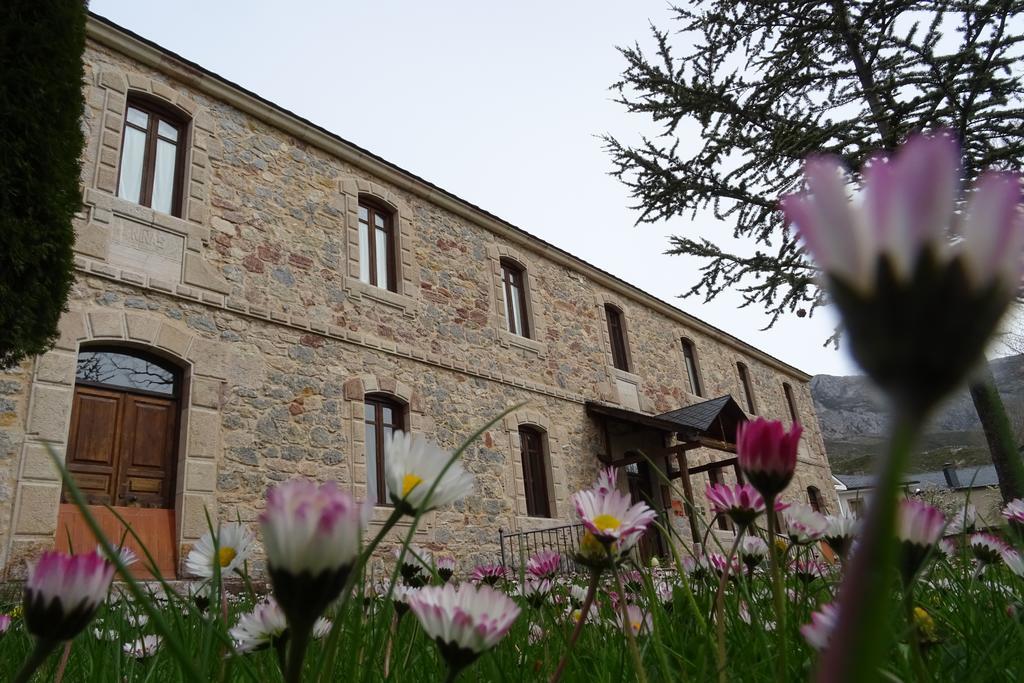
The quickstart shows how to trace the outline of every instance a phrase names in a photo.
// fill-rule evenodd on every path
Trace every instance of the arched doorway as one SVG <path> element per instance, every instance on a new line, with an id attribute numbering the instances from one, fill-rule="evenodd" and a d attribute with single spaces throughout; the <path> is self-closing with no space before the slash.
<path id="1" fill-rule="evenodd" d="M 65 464 L 108 538 L 115 543 L 123 541 L 143 557 L 137 543 L 107 506 L 114 509 L 141 539 L 164 575 L 175 576 L 174 507 L 183 379 L 181 369 L 161 358 L 127 347 L 92 346 L 81 348 L 77 359 L 75 387 Z M 95 540 L 65 489 L 62 493 L 57 538 L 57 547 L 72 547 L 76 552 L 94 545 Z"/>

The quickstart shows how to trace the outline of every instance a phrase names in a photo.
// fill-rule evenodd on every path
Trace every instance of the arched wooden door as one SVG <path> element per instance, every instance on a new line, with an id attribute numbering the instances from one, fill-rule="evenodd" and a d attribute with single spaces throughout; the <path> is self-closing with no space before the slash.
<path id="1" fill-rule="evenodd" d="M 174 516 L 177 440 L 180 416 L 181 372 L 167 361 L 130 349 L 111 347 L 89 347 L 80 352 L 77 365 L 76 384 L 65 464 L 108 538 L 116 543 L 124 542 L 142 556 L 141 548 L 107 506 L 117 512 L 139 536 L 165 576 L 175 576 Z M 57 542 L 58 547 L 71 547 L 77 552 L 95 546 L 95 540 L 65 490 L 63 494 Z"/>

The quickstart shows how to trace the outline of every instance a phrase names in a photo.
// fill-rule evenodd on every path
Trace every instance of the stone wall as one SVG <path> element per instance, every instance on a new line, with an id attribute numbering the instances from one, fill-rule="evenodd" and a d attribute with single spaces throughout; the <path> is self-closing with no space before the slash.
<path id="1" fill-rule="evenodd" d="M 104 339 L 156 349 L 180 363 L 190 375 L 179 475 L 179 541 L 184 549 L 199 536 L 204 506 L 223 519 L 254 520 L 267 485 L 298 475 L 339 479 L 361 498 L 365 492 L 362 414 L 364 393 L 389 392 L 408 405 L 411 426 L 449 448 L 511 404 L 526 406 L 494 427 L 467 452 L 466 463 L 480 481 L 476 496 L 429 519 L 418 537 L 472 560 L 495 559 L 499 529 L 514 530 L 567 522 L 573 516 L 568 495 L 592 481 L 602 438 L 582 403 L 591 399 L 657 413 L 702 400 L 689 394 L 679 339 L 689 337 L 697 350 L 706 397 L 741 394 L 736 361 L 749 367 L 759 415 L 789 420 L 781 382 L 792 384 L 806 436 L 794 492 L 816 484 L 831 506 L 835 496 L 805 376 L 696 322 L 690 325 L 589 279 L 586 266 L 567 268 L 539 241 L 514 242 L 363 170 L 185 84 L 197 79 L 168 61 L 165 75 L 92 40 L 86 50 L 85 205 L 77 225 L 77 278 L 57 350 L 0 376 L 0 546 L 10 567 L 53 540 L 58 489 L 50 470 L 32 460 L 47 443 L 61 450 L 67 437 L 75 353 L 81 344 Z M 163 215 L 114 197 L 126 93 L 136 90 L 175 106 L 191 118 L 184 206 L 181 219 Z M 356 207 L 364 194 L 392 208 L 399 231 L 399 291 L 387 292 L 359 282 Z M 518 451 L 518 424 L 533 424 L 547 431 L 555 521 L 526 518 Z M 525 268 L 533 339 L 508 334 L 500 278 L 500 258 L 512 258 Z M 603 310 L 611 302 L 624 312 L 632 366 L 627 374 L 613 369 Z M 691 464 L 722 456 L 700 451 Z"/>

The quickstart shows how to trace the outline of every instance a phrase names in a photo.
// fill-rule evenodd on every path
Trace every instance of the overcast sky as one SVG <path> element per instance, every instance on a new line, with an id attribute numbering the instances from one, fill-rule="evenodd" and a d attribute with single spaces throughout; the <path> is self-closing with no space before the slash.
<path id="1" fill-rule="evenodd" d="M 826 310 L 809 319 L 790 318 L 763 332 L 768 319 L 759 308 L 738 309 L 739 297 L 722 296 L 710 303 L 677 297 L 697 281 L 699 261 L 663 254 L 669 234 L 715 231 L 713 219 L 638 226 L 625 188 L 608 174 L 611 164 L 595 135 L 608 132 L 625 139 L 656 132 L 644 117 L 627 115 L 608 89 L 625 65 L 615 46 L 636 42 L 650 46 L 649 22 L 668 27 L 669 10 L 665 0 L 520 2 L 378 0 L 362 2 L 179 0 L 169 12 L 136 0 L 91 0 L 91 10 L 312 121 L 467 200 L 809 373 L 849 374 L 857 370 L 845 352 L 823 347 L 836 322 Z"/>

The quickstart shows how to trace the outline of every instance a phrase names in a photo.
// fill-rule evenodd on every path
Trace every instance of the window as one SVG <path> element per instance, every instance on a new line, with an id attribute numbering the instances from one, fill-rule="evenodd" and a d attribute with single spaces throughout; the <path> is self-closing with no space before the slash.
<path id="1" fill-rule="evenodd" d="M 118 196 L 135 203 L 175 216 L 180 216 L 184 162 L 185 122 L 165 107 L 131 97 L 128 102 L 124 128 L 118 184 Z"/>
<path id="2" fill-rule="evenodd" d="M 527 312 L 525 281 L 525 274 L 523 269 L 515 263 L 502 259 L 501 264 L 508 328 L 511 333 L 524 337 L 530 337 L 530 330 Z"/>
<path id="3" fill-rule="evenodd" d="M 542 432 L 532 427 L 520 427 L 519 431 L 524 482 L 528 515 L 534 517 L 551 517 L 547 478 L 547 464 L 544 449 L 544 441 Z"/>
<path id="4" fill-rule="evenodd" d="M 358 209 L 359 218 L 358 222 L 360 281 L 391 291 L 397 291 L 395 260 L 395 239 L 393 223 L 393 212 L 361 198 Z"/>
<path id="5" fill-rule="evenodd" d="M 384 446 L 393 431 L 404 429 L 404 407 L 386 396 L 365 396 L 365 440 L 367 487 L 367 495 L 378 505 L 390 505 L 385 476 L 385 459 Z"/>
<path id="6" fill-rule="evenodd" d="M 800 421 L 795 399 L 790 383 L 783 382 L 782 384 L 785 397 L 793 423 L 799 423 Z"/>
<path id="7" fill-rule="evenodd" d="M 860 498 L 854 498 L 847 502 L 850 514 L 852 516 L 859 519 L 863 517 L 864 507 L 864 500 Z"/>
<path id="8" fill-rule="evenodd" d="M 748 413 L 752 414 L 756 413 L 752 386 L 747 366 L 739 361 L 736 365 Z"/>
<path id="9" fill-rule="evenodd" d="M 684 360 L 692 394 L 700 397 L 704 396 L 697 364 L 695 348 L 693 343 L 690 339 L 682 338 L 682 345 Z"/>
<path id="10" fill-rule="evenodd" d="M 816 486 L 809 486 L 807 489 L 808 501 L 811 508 L 816 512 L 823 513 L 825 512 L 820 491 Z"/>
<path id="11" fill-rule="evenodd" d="M 629 366 L 625 333 L 622 311 L 610 304 L 605 304 L 605 311 L 611 348 L 614 367 L 620 370 L 629 371 Z"/>

